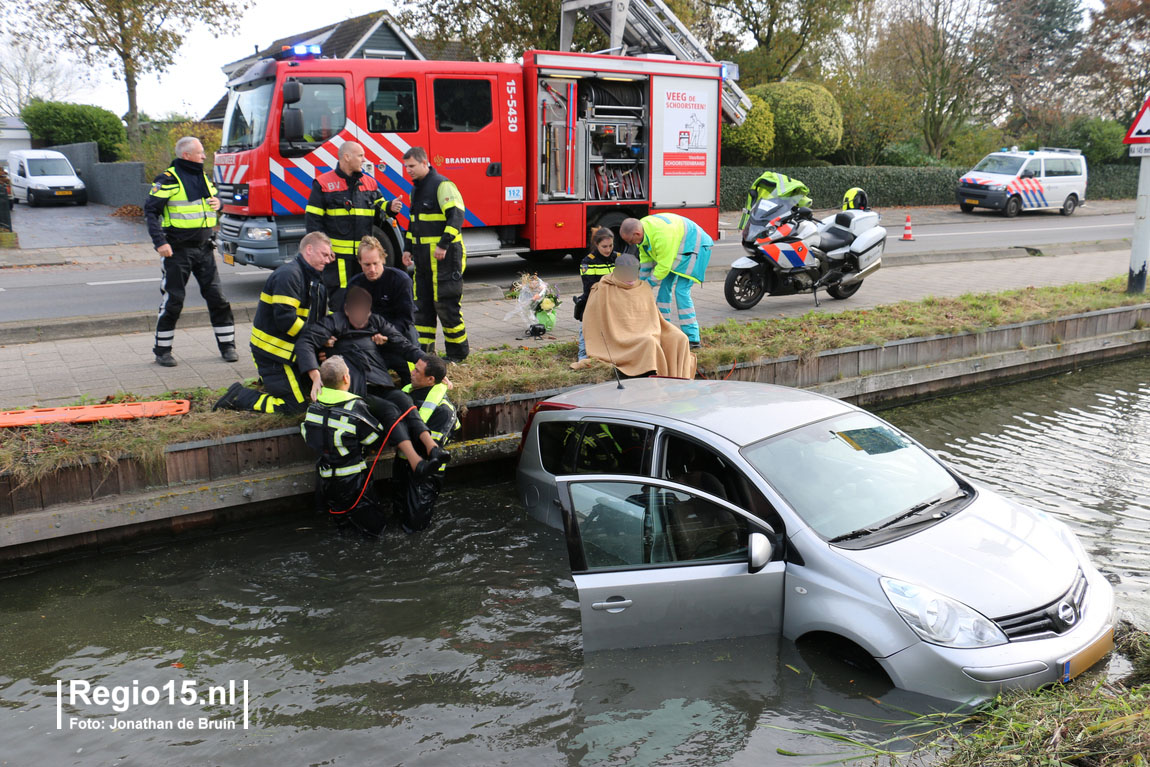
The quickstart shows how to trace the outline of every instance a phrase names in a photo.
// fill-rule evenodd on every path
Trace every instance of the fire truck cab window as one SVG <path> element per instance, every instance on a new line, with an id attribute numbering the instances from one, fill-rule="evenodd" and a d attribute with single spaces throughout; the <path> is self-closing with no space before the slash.
<path id="1" fill-rule="evenodd" d="M 303 136 L 305 141 L 315 143 L 327 141 L 343 129 L 346 121 L 344 85 L 336 83 L 310 83 L 305 80 L 301 82 L 302 95 L 300 101 L 294 105 L 302 111 L 304 129 Z"/>
<path id="2" fill-rule="evenodd" d="M 493 119 L 491 81 L 484 79 L 439 79 L 434 82 L 434 109 L 437 132 L 477 132 L 491 123 Z"/>
<path id="3" fill-rule="evenodd" d="M 416 107 L 416 88 L 414 80 L 397 78 L 367 78 L 365 82 L 365 102 L 367 106 L 367 129 L 373 133 L 414 132 L 418 130 L 418 117 Z"/>

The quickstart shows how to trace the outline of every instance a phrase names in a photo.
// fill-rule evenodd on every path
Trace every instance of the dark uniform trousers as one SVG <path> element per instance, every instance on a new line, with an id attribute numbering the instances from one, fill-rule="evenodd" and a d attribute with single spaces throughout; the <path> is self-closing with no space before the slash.
<path id="1" fill-rule="evenodd" d="M 413 290 L 415 306 L 414 318 L 420 345 L 425 351 L 434 352 L 438 322 L 442 324 L 447 357 L 452 360 L 463 360 L 469 353 L 466 329 L 460 306 L 463 289 L 463 275 L 466 265 L 466 251 L 462 236 L 465 208 L 462 197 L 454 184 L 431 167 L 428 173 L 413 184 L 410 200 L 410 221 L 404 249 L 411 253 L 415 272 Z M 445 248 L 445 257 L 440 261 L 434 257 L 435 249 L 441 246 Z"/>
<path id="2" fill-rule="evenodd" d="M 230 304 L 223 294 L 212 242 L 209 240 L 201 243 L 174 241 L 170 243 L 173 252 L 171 257 L 161 259 L 162 271 L 161 292 L 162 298 L 159 306 L 154 353 L 158 355 L 171 351 L 176 327 L 184 305 L 187 283 L 190 276 L 194 276 L 199 286 L 201 295 L 206 302 L 217 343 L 221 350 L 235 346 L 235 333 L 233 315 Z"/>

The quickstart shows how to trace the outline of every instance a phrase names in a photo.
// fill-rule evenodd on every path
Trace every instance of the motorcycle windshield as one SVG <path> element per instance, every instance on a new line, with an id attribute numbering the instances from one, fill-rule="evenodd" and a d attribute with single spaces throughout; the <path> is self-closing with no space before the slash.
<path id="1" fill-rule="evenodd" d="M 768 227 L 772 226 L 772 222 L 789 216 L 795 208 L 799 206 L 801 199 L 796 197 L 789 197 L 785 198 L 779 198 L 759 199 L 751 209 L 749 219 L 743 233 L 743 242 L 752 243 L 761 238 Z"/>

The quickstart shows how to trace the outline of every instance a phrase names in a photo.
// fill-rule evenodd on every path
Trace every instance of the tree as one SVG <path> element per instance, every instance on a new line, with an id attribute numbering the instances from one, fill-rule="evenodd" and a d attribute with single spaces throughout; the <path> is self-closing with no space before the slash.
<path id="1" fill-rule="evenodd" d="M 1107 115 L 1127 124 L 1131 122 L 1150 91 L 1150 4 L 1144 0 L 1102 0 L 1102 9 L 1091 11 L 1091 21 L 1078 72 L 1088 79 L 1097 104 Z"/>
<path id="2" fill-rule="evenodd" d="M 775 137 L 773 159 L 780 163 L 797 162 L 824 156 L 833 152 L 839 147 L 843 131 L 841 108 L 826 87 L 813 83 L 793 81 L 760 85 L 747 90 L 749 95 L 762 97 L 774 115 Z"/>
<path id="3" fill-rule="evenodd" d="M 884 151 L 889 145 L 907 140 L 915 131 L 915 116 L 909 97 L 872 78 L 861 75 L 852 81 L 841 75 L 826 84 L 842 108 L 842 139 L 837 156 L 846 165 L 875 165 L 880 163 Z"/>
<path id="4" fill-rule="evenodd" d="M 185 34 L 194 26 L 207 29 L 217 36 L 232 25 L 250 5 L 251 0 L 14 0 L 22 4 L 23 35 L 47 46 L 58 41 L 90 64 L 108 64 L 117 78 L 124 80 L 128 102 L 128 137 L 134 144 L 140 138 L 136 90 L 139 76 L 151 72 L 163 72 L 174 63 Z"/>
<path id="5" fill-rule="evenodd" d="M 739 165 L 762 166 L 767 164 L 774 146 L 775 134 L 773 113 L 765 101 L 757 95 L 748 95 L 752 105 L 744 122 L 740 125 L 725 125 L 722 132 L 722 160 L 724 165 Z"/>
<path id="6" fill-rule="evenodd" d="M 983 110 L 992 118 L 1008 118 L 1008 130 L 1016 132 L 1036 131 L 1041 133 L 1064 121 L 1061 116 L 1072 109 L 1074 67 L 1081 53 L 1083 12 L 1080 0 L 991 0 L 991 24 L 994 30 L 994 44 L 987 46 L 985 65 L 987 88 Z"/>
<path id="7" fill-rule="evenodd" d="M 806 0 L 802 3 L 791 0 L 700 0 L 713 9 L 719 22 L 726 27 L 734 44 L 747 38 L 754 43 L 749 50 L 720 50 L 722 58 L 730 58 L 740 65 L 742 83 L 749 86 L 782 80 L 795 73 L 805 49 L 814 42 L 826 39 L 838 29 L 844 16 L 860 0 Z"/>
<path id="8" fill-rule="evenodd" d="M 986 75 L 987 50 L 994 42 L 986 32 L 983 0 L 899 0 L 894 16 L 880 45 L 882 57 L 887 63 L 886 78 L 912 97 L 915 108 L 920 114 L 920 126 L 927 153 L 936 158 L 941 157 L 948 140 L 955 130 L 964 125 L 982 96 Z"/>
<path id="9" fill-rule="evenodd" d="M 100 159 L 107 161 L 119 159 L 125 136 L 124 128 L 120 119 L 110 111 L 95 106 L 56 102 L 35 101 L 24 107 L 19 116 L 33 137 L 47 142 L 52 145 L 58 145 L 94 141 L 98 144 Z"/>
<path id="10" fill-rule="evenodd" d="M 76 92 L 79 78 L 72 67 L 55 57 L 48 56 L 39 48 L 24 41 L 17 41 L 0 48 L 0 114 L 17 116 L 25 106 L 36 100 L 47 101 L 64 101 Z"/>

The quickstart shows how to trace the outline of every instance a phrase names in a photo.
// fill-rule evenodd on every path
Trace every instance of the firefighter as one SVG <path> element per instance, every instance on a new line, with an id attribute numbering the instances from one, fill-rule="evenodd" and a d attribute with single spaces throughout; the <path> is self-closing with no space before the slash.
<path id="1" fill-rule="evenodd" d="M 157 364 L 171 368 L 178 365 L 172 354 L 175 327 L 182 311 L 189 276 L 194 275 L 209 309 L 210 320 L 221 356 L 226 362 L 237 362 L 234 321 L 230 304 L 223 294 L 214 254 L 214 230 L 221 205 L 216 188 L 202 168 L 206 155 L 202 143 L 194 137 L 182 137 L 175 144 L 176 160 L 154 180 L 144 209 L 148 230 L 156 250 L 162 257 L 161 303 L 159 307 L 153 351 Z"/>
<path id="2" fill-rule="evenodd" d="M 265 282 L 253 321 L 250 346 L 265 392 L 261 393 L 244 387 L 237 382 L 213 405 L 213 410 L 228 409 L 273 413 L 293 413 L 303 411 L 307 406 L 310 385 L 296 368 L 295 344 L 305 327 L 319 322 L 327 314 L 327 298 L 322 276 L 323 268 L 334 260 L 330 238 L 321 232 L 311 232 L 300 241 L 300 252 L 294 260 L 277 268 Z"/>
<path id="3" fill-rule="evenodd" d="M 809 197 L 809 188 L 802 182 L 782 174 L 767 170 L 756 179 L 748 193 L 746 204 L 738 226 L 740 232 L 744 229 L 748 221 L 751 209 L 758 200 L 779 197 L 800 197 L 799 206 L 810 206 L 812 201 Z"/>
<path id="4" fill-rule="evenodd" d="M 337 168 L 317 175 L 313 183 L 305 211 L 305 224 L 307 232 L 320 231 L 330 236 L 336 260 L 325 268 L 323 276 L 328 292 L 330 308 L 335 312 L 342 307 L 344 294 L 351 278 L 360 271 L 356 255 L 357 247 L 363 237 L 371 235 L 378 216 L 385 212 L 385 200 L 374 178 L 361 172 L 366 158 L 363 147 L 355 141 L 346 141 L 339 148 Z"/>
<path id="5" fill-rule="evenodd" d="M 640 266 L 640 277 L 657 289 L 656 303 L 665 320 L 671 321 L 671 303 L 673 298 L 677 306 L 679 327 L 688 338 L 691 350 L 701 346 L 700 330 L 691 293 L 692 286 L 703 281 L 710 257 L 713 241 L 694 221 L 672 213 L 661 213 L 638 219 L 630 218 L 623 221 L 620 227 L 620 236 L 627 243 L 638 247 Z"/>
<path id="6" fill-rule="evenodd" d="M 446 397 L 450 384 L 446 376 L 446 363 L 438 357 L 430 356 L 417 362 L 411 372 L 412 383 L 402 389 L 419 408 L 419 416 L 426 424 L 433 439 L 444 447 L 460 427 L 454 406 Z M 412 472 L 407 464 L 398 460 L 393 471 L 396 487 L 393 499 L 403 530 L 409 534 L 428 528 L 442 484 L 445 465 L 440 465 L 437 472 L 421 478 Z"/>
<path id="7" fill-rule="evenodd" d="M 410 203 L 410 220 L 403 257 L 404 265 L 415 269 L 414 281 L 415 321 L 420 344 L 428 353 L 435 353 L 437 320 L 443 325 L 447 362 L 462 362 L 469 354 L 466 329 L 460 306 L 463 288 L 463 275 L 466 265 L 466 252 L 461 233 L 465 212 L 464 202 L 456 186 L 430 166 L 423 147 L 411 147 L 404 155 L 404 165 L 413 181 Z M 391 202 L 390 212 L 397 213 L 401 204 L 398 199 Z"/>
<path id="8" fill-rule="evenodd" d="M 379 537 L 385 526 L 385 516 L 371 480 L 374 461 L 369 449 L 383 437 L 407 460 L 407 466 L 418 480 L 435 473 L 444 457 L 423 459 L 416 450 L 402 420 L 382 423 L 372 414 L 364 400 L 348 391 L 351 383 L 350 372 L 342 357 L 335 355 L 324 361 L 318 370 L 322 386 L 314 403 L 309 406 L 300 430 L 306 442 L 317 454 L 316 504 L 340 523 L 348 523 L 368 536 Z"/>

